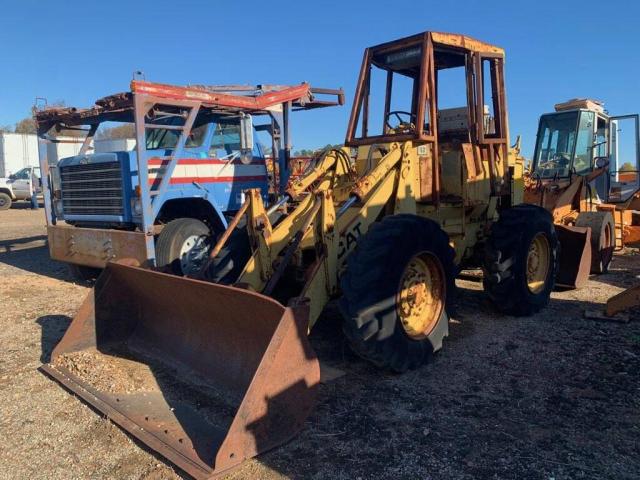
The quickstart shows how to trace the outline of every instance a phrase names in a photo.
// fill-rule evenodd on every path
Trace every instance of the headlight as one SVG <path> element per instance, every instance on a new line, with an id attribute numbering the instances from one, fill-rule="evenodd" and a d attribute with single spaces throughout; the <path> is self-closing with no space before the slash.
<path id="1" fill-rule="evenodd" d="M 143 215 L 142 214 L 142 203 L 140 198 L 135 198 L 132 200 L 133 214 L 137 216 Z"/>
<path id="2" fill-rule="evenodd" d="M 58 217 L 62 217 L 63 215 L 63 205 L 61 200 L 54 200 L 53 203 L 54 211 L 56 216 Z"/>

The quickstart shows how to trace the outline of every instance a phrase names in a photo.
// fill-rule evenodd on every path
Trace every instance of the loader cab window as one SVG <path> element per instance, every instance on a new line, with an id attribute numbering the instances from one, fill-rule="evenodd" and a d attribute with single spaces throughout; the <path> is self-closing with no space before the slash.
<path id="1" fill-rule="evenodd" d="M 571 173 L 581 175 L 593 170 L 593 165 L 595 126 L 595 113 L 588 111 L 572 111 L 545 115 L 541 117 L 534 156 L 534 174 L 542 178 L 557 178 L 568 177 Z"/>
<path id="2" fill-rule="evenodd" d="M 465 140 L 469 138 L 469 112 L 467 90 L 467 76 L 465 62 L 465 55 L 447 50 L 435 50 L 436 72 L 436 90 L 438 123 L 438 140 L 445 143 L 458 138 Z"/>
<path id="3" fill-rule="evenodd" d="M 590 112 L 582 111 L 580 117 L 576 139 L 576 145 L 573 164 L 573 172 L 579 175 L 584 174 L 592 170 L 594 127 L 595 116 L 594 112 Z"/>
<path id="4" fill-rule="evenodd" d="M 615 202 L 626 201 L 640 189 L 640 121 L 638 115 L 626 115 L 619 117 L 611 117 L 609 123 L 610 149 L 609 153 L 610 167 L 610 180 L 608 196 L 608 201 Z"/>
<path id="5" fill-rule="evenodd" d="M 552 114 L 541 117 L 534 156 L 534 173 L 542 178 L 565 177 L 569 175 L 571 161 L 576 139 L 576 129 L 579 112 L 569 112 L 565 113 Z"/>
<path id="6" fill-rule="evenodd" d="M 421 70 L 423 58 L 423 51 L 421 42 L 391 50 L 387 49 L 372 54 L 361 86 L 362 90 L 359 100 L 359 110 L 356 137 L 364 138 L 405 135 L 414 135 L 418 134 L 417 117 L 417 106 L 419 95 Z M 429 121 L 427 113 L 424 123 L 428 125 Z M 420 130 L 425 130 L 423 125 Z"/>
<path id="7" fill-rule="evenodd" d="M 595 157 L 607 157 L 609 153 L 607 144 L 608 142 L 608 121 L 604 118 L 599 115 L 597 119 L 596 140 L 595 138 L 594 153 Z"/>

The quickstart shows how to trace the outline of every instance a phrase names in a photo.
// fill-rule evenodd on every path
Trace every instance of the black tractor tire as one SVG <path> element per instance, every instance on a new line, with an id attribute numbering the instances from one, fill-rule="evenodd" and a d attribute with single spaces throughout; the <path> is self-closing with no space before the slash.
<path id="1" fill-rule="evenodd" d="M 205 278 L 211 282 L 230 285 L 236 282 L 250 258 L 252 253 L 245 220 L 243 220 L 233 232 L 221 250 L 205 273 Z"/>
<path id="2" fill-rule="evenodd" d="M 1 192 L 0 193 L 0 210 L 7 210 L 11 207 L 12 203 L 12 199 L 11 198 L 7 193 Z"/>
<path id="3" fill-rule="evenodd" d="M 613 217 L 610 212 L 602 211 L 594 212 L 581 212 L 576 219 L 575 227 L 591 227 L 591 241 L 592 253 L 590 274 L 600 274 L 607 273 L 612 258 L 615 245 L 615 226 Z"/>
<path id="4" fill-rule="evenodd" d="M 72 264 L 68 264 L 69 270 L 72 276 L 77 282 L 82 283 L 87 283 L 94 282 L 101 273 L 102 269 L 98 268 L 80 265 Z"/>
<path id="5" fill-rule="evenodd" d="M 551 214 L 546 210 L 535 205 L 521 204 L 501 212 L 498 221 L 492 225 L 489 239 L 485 246 L 485 255 L 483 285 L 485 291 L 499 311 L 513 316 L 527 316 L 538 312 L 549 303 L 551 291 L 554 289 L 559 257 L 559 243 Z M 542 288 L 532 291 L 528 284 L 527 273 L 530 249 L 538 235 L 542 235 L 546 241 L 548 256 Z"/>
<path id="6" fill-rule="evenodd" d="M 179 218 L 169 222 L 161 231 L 156 242 L 156 266 L 160 269 L 164 269 L 176 275 L 194 275 L 198 273 L 198 267 L 203 265 L 207 258 L 211 247 L 211 232 L 208 226 L 203 222 L 197 219 L 191 218 Z M 201 263 L 194 263 L 192 267 L 188 271 L 184 271 L 181 263 L 181 251 L 187 240 L 194 237 L 198 237 L 206 241 L 206 252 L 203 252 Z"/>
<path id="7" fill-rule="evenodd" d="M 404 214 L 387 217 L 372 226 L 368 232 L 360 239 L 355 250 L 348 259 L 346 271 L 341 279 L 342 297 L 339 304 L 343 319 L 343 331 L 355 353 L 379 367 L 398 372 L 416 368 L 424 364 L 434 352 L 441 348 L 443 339 L 448 335 L 448 320 L 447 307 L 451 301 L 455 287 L 454 251 L 449 244 L 449 237 L 435 221 L 413 215 Z M 442 309 L 431 330 L 423 337 L 409 336 L 398 313 L 398 296 L 401 278 L 410 262 L 419 254 L 427 254 L 438 264 L 443 285 L 438 296 L 444 296 Z"/>

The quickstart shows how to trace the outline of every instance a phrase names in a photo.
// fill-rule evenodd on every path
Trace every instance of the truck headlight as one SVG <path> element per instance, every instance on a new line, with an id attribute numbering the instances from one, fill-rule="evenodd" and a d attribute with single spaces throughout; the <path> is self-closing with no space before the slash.
<path id="1" fill-rule="evenodd" d="M 53 203 L 54 211 L 56 216 L 58 217 L 62 217 L 64 212 L 63 211 L 63 205 L 62 200 L 54 200 Z"/>
<path id="2" fill-rule="evenodd" d="M 140 198 L 134 198 L 132 201 L 132 206 L 134 215 L 138 216 L 142 215 L 143 208 L 142 207 L 142 203 Z"/>

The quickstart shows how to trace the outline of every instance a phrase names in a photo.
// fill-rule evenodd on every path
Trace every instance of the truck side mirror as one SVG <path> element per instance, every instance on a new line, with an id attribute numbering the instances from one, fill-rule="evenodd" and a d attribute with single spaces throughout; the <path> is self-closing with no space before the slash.
<path id="1" fill-rule="evenodd" d="M 252 119 L 251 115 L 243 115 L 240 119 L 240 146 L 242 151 L 249 150 L 253 150 L 254 145 L 253 142 L 253 128 Z"/>
<path id="2" fill-rule="evenodd" d="M 253 124 L 251 115 L 243 114 L 240 119 L 240 158 L 241 162 L 247 164 L 252 162 L 252 153 L 254 145 L 253 138 Z"/>

